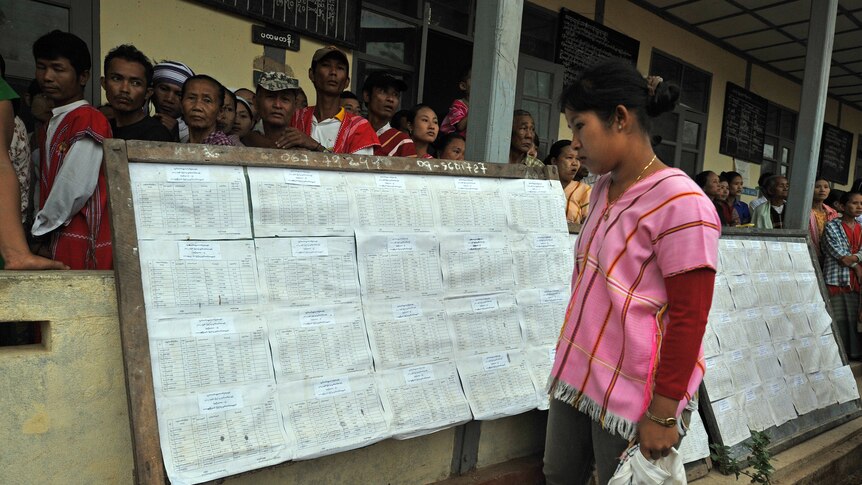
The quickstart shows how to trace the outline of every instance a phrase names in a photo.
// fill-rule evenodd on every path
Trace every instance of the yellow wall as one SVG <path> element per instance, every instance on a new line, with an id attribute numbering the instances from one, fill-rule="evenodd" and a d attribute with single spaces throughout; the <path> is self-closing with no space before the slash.
<path id="1" fill-rule="evenodd" d="M 155 62 L 162 60 L 176 60 L 188 64 L 195 73 L 211 75 L 230 88 L 244 87 L 253 89 L 252 70 L 255 58 L 264 55 L 264 46 L 251 43 L 251 26 L 257 22 L 191 1 L 165 0 L 113 0 L 101 2 L 100 12 L 101 60 L 115 46 L 131 42 Z M 310 105 L 315 103 L 315 92 L 308 78 L 308 71 L 313 53 L 325 44 L 302 35 L 299 52 L 287 51 L 286 62 L 294 71 L 309 99 Z M 353 53 L 346 51 L 351 62 Z"/>

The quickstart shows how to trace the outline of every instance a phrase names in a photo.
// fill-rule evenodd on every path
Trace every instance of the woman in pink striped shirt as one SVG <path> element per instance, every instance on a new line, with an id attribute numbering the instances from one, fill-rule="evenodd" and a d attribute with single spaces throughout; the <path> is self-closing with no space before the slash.
<path id="1" fill-rule="evenodd" d="M 589 213 L 578 237 L 571 298 L 564 322 L 549 383 L 551 400 L 546 441 L 544 472 L 548 483 L 587 483 L 595 461 L 601 485 L 609 481 L 628 442 L 637 441 L 646 458 L 661 458 L 681 439 L 677 421 L 701 382 L 704 370 L 701 343 L 712 298 L 720 224 L 713 204 L 684 172 L 667 166 L 653 151 L 650 141 L 650 117 L 673 109 L 680 90 L 656 78 L 644 79 L 630 63 L 613 59 L 585 70 L 563 94 L 562 102 L 580 162 L 592 172 L 601 175 L 592 190 Z"/>

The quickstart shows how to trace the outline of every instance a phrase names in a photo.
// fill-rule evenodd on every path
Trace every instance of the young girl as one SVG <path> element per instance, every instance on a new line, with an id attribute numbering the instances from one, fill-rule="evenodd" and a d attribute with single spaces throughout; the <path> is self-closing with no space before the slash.
<path id="1" fill-rule="evenodd" d="M 729 226 L 732 218 L 732 214 L 728 213 L 727 208 L 720 205 L 718 201 L 720 186 L 719 176 L 715 172 L 709 171 L 703 171 L 695 176 L 694 180 L 704 193 L 712 202 L 723 226 Z"/>
<path id="2" fill-rule="evenodd" d="M 860 295 L 860 281 L 862 281 L 862 253 L 862 227 L 855 219 L 862 214 L 862 194 L 855 192 L 848 192 L 841 197 L 842 216 L 826 223 L 822 245 L 823 257 L 823 272 L 833 310 L 833 314 L 843 342 L 845 350 L 850 359 L 855 360 L 862 358 L 862 345 L 860 345 L 860 315 L 859 311 Z"/>
<path id="3" fill-rule="evenodd" d="M 241 141 L 241 138 L 245 136 L 251 131 L 253 124 L 253 116 L 250 103 L 242 97 L 237 96 L 236 110 L 233 125 L 229 134 L 230 138 L 234 140 L 237 146 L 244 146 Z"/>
<path id="4" fill-rule="evenodd" d="M 437 148 L 438 158 L 448 160 L 464 160 L 464 154 L 466 147 L 466 142 L 464 137 L 456 133 L 451 133 L 442 136 L 438 139 Z"/>
<path id="5" fill-rule="evenodd" d="M 812 207 L 809 219 L 809 232 L 818 257 L 822 261 L 823 257 L 820 243 L 824 232 L 826 223 L 836 218 L 840 217 L 837 211 L 824 203 L 829 196 L 831 191 L 828 180 L 818 177 L 815 181 L 815 186 L 813 196 Z"/>
<path id="6" fill-rule="evenodd" d="M 436 113 L 428 105 L 420 104 L 414 107 L 411 113 L 410 120 L 408 125 L 411 137 L 415 143 L 417 158 L 434 158 L 429 151 L 429 149 L 437 138 L 438 132 L 438 119 Z"/>
<path id="7" fill-rule="evenodd" d="M 730 218 L 728 226 L 736 226 L 740 225 L 740 218 L 734 207 L 729 195 L 730 190 L 728 182 L 719 176 L 719 193 L 715 200 L 720 214 Z"/>
<path id="8" fill-rule="evenodd" d="M 749 224 L 751 221 L 751 213 L 748 205 L 740 200 L 744 185 L 743 178 L 738 172 L 732 171 L 720 173 L 720 180 L 727 181 L 729 190 L 728 199 L 739 218 L 739 224 Z"/>
<path id="9" fill-rule="evenodd" d="M 468 68 L 463 74 L 458 84 L 459 89 L 463 94 L 463 98 L 454 100 L 450 107 L 448 113 L 444 118 L 440 128 L 440 133 L 444 134 L 457 133 L 466 139 L 469 105 L 469 99 L 471 83 L 471 69 Z"/>
<path id="10" fill-rule="evenodd" d="M 576 151 L 572 149 L 570 140 L 559 140 L 551 146 L 549 155 L 544 161 L 544 165 L 555 165 L 558 170 L 560 180 L 563 187 L 567 202 L 566 207 L 566 218 L 569 223 L 582 223 L 586 218 L 588 212 L 591 187 L 583 182 L 574 180 L 575 176 L 581 167 Z"/>
<path id="11" fill-rule="evenodd" d="M 713 295 L 720 225 L 714 206 L 683 171 L 667 166 L 651 148 L 650 118 L 673 109 L 680 90 L 664 82 L 651 92 L 644 77 L 626 60 L 609 60 L 584 70 L 561 95 L 566 121 L 573 131 L 572 147 L 588 170 L 601 176 L 592 188 L 589 215 L 578 237 L 570 303 L 564 321 L 549 382 L 550 399 L 544 461 L 545 478 L 548 485 L 588 482 L 595 462 L 600 484 L 608 482 L 630 440 L 637 441 L 644 456 L 653 460 L 668 455 L 679 440 L 678 421 L 686 421 L 685 408 L 701 382 L 703 371 L 701 344 Z"/>

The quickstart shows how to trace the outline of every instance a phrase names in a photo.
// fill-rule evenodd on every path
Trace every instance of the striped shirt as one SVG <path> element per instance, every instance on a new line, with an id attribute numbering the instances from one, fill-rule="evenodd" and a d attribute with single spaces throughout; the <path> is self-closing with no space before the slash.
<path id="1" fill-rule="evenodd" d="M 414 142 L 408 135 L 392 127 L 387 122 L 377 133 L 381 145 L 374 147 L 374 154 L 380 156 L 416 157 L 416 151 Z"/>
<path id="2" fill-rule="evenodd" d="M 649 175 L 628 188 L 615 202 L 608 204 L 607 195 L 611 179 L 604 175 L 594 185 L 590 200 L 590 210 L 578 239 L 571 298 L 558 344 L 550 382 L 550 396 L 577 407 L 612 433 L 630 439 L 636 434 L 637 424 L 651 401 L 663 330 L 668 325 L 667 308 L 668 299 L 664 279 L 700 268 L 716 269 L 720 222 L 711 202 L 688 176 L 678 169 L 668 168 Z M 690 375 L 686 395 L 689 400 L 701 382 L 704 370 L 702 351 L 699 351 L 697 365 L 685 375 Z M 683 398 L 678 411 L 682 411 L 688 400 Z"/>

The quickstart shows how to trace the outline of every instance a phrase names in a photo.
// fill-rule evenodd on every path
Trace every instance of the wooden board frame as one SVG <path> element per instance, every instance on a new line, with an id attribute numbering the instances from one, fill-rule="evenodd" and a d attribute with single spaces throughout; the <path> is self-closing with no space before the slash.
<path id="1" fill-rule="evenodd" d="M 773 455 L 856 418 L 862 414 L 862 400 L 858 399 L 841 404 L 835 404 L 825 408 L 815 410 L 777 427 L 774 426 L 765 430 L 771 441 L 767 450 Z M 722 231 L 722 237 L 737 240 L 748 240 L 794 242 L 806 242 L 811 259 L 816 263 L 818 259 L 811 243 L 811 239 L 807 230 L 777 230 L 730 228 L 724 227 Z M 701 397 L 699 405 L 711 443 L 722 443 L 721 436 L 705 385 L 701 383 L 700 390 Z M 834 315 L 819 264 L 813 264 L 820 291 L 824 299 L 830 317 Z M 751 442 L 750 438 L 730 448 L 730 456 L 744 462 L 750 456 L 744 444 Z M 832 327 L 842 361 L 847 366 L 848 360 L 846 353 L 838 339 L 838 328 L 833 318 Z"/>
<path id="2" fill-rule="evenodd" d="M 354 172 L 411 174 L 516 179 L 536 179 L 559 180 L 556 166 L 547 166 L 542 169 L 498 163 L 391 157 L 344 155 L 315 152 L 244 148 L 110 139 L 104 142 L 105 163 L 114 251 L 114 266 L 122 350 L 125 370 L 134 463 L 135 483 L 161 485 L 167 483 L 158 430 L 153 380 L 134 209 L 129 171 L 129 162 L 214 165 L 305 169 Z"/>

